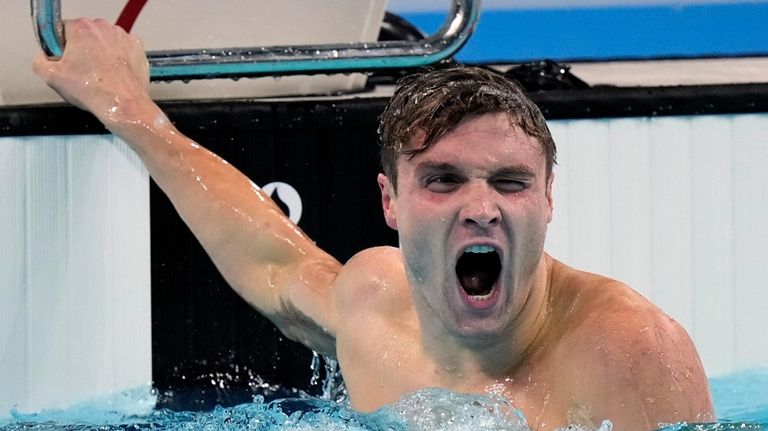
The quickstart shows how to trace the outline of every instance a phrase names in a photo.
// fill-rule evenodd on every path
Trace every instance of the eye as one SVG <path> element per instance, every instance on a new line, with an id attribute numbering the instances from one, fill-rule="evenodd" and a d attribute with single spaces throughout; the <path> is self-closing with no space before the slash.
<path id="1" fill-rule="evenodd" d="M 446 193 L 450 192 L 454 190 L 459 186 L 461 182 L 459 178 L 453 175 L 447 174 L 441 174 L 428 177 L 425 182 L 427 189 L 433 192 L 440 193 Z"/>
<path id="2" fill-rule="evenodd" d="M 512 179 L 498 179 L 493 182 L 493 186 L 501 193 L 513 193 L 521 191 L 529 187 L 528 183 L 524 181 Z"/>

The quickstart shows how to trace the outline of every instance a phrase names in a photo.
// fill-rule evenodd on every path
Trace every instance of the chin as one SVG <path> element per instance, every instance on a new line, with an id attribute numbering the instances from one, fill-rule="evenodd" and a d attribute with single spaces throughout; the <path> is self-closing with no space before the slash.
<path id="1" fill-rule="evenodd" d="M 489 342 L 495 342 L 508 331 L 509 321 L 498 316 L 479 318 L 474 318 L 465 316 L 456 322 L 455 329 L 455 333 L 466 340 L 466 343 L 471 345 L 478 344 L 486 344 Z"/>

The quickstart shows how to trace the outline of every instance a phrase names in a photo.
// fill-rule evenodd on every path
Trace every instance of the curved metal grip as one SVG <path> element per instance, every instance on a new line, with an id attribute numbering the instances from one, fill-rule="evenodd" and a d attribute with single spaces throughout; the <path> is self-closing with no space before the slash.
<path id="1" fill-rule="evenodd" d="M 60 1 L 56 0 L 31 0 L 31 11 L 34 29 L 38 40 L 44 53 L 50 58 L 60 58 L 63 52 L 64 40 L 64 33 L 60 10 Z"/>
<path id="2" fill-rule="evenodd" d="M 244 48 L 161 51 L 152 51 L 147 53 L 150 65 L 150 76 L 152 80 L 161 80 L 244 77 L 254 76 L 369 71 L 380 69 L 414 67 L 433 64 L 452 55 L 467 41 L 479 17 L 480 0 L 453 0 L 451 8 L 452 13 L 437 33 L 417 42 L 392 41 L 388 42 L 259 47 Z M 31 0 L 33 23 L 42 49 L 49 57 L 56 58 L 61 56 L 64 45 L 63 28 L 60 15 L 60 0 Z"/>

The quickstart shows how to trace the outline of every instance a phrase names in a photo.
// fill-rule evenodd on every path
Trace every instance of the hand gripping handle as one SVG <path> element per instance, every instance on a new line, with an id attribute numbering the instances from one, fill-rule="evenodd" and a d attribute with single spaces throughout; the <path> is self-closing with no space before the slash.
<path id="1" fill-rule="evenodd" d="M 440 29 L 434 34 L 415 42 L 400 41 L 292 46 L 253 47 L 245 48 L 168 50 L 147 52 L 151 80 L 163 80 L 247 77 L 277 75 L 332 73 L 343 73 L 424 66 L 436 63 L 454 54 L 467 41 L 477 22 L 481 0 L 453 0 L 450 15 Z M 39 42 L 45 54 L 52 58 L 61 57 L 65 43 L 60 11 L 60 0 L 30 0 L 33 22 Z"/>

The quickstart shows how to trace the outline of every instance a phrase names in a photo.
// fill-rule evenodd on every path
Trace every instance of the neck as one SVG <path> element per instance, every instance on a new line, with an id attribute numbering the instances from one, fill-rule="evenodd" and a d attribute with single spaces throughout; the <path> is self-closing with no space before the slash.
<path id="1" fill-rule="evenodd" d="M 550 304 L 550 272 L 553 259 L 543 254 L 532 276 L 527 281 L 519 282 L 515 289 L 523 289 L 527 294 L 516 316 L 503 330 L 490 334 L 465 336 L 456 334 L 447 328 L 444 323 L 428 312 L 418 312 L 423 345 L 427 354 L 434 360 L 437 367 L 436 371 L 448 384 L 452 380 L 464 386 L 480 380 L 492 381 L 505 378 L 527 363 L 536 350 L 534 346 L 539 345 L 538 340 L 544 336 L 548 320 Z"/>

